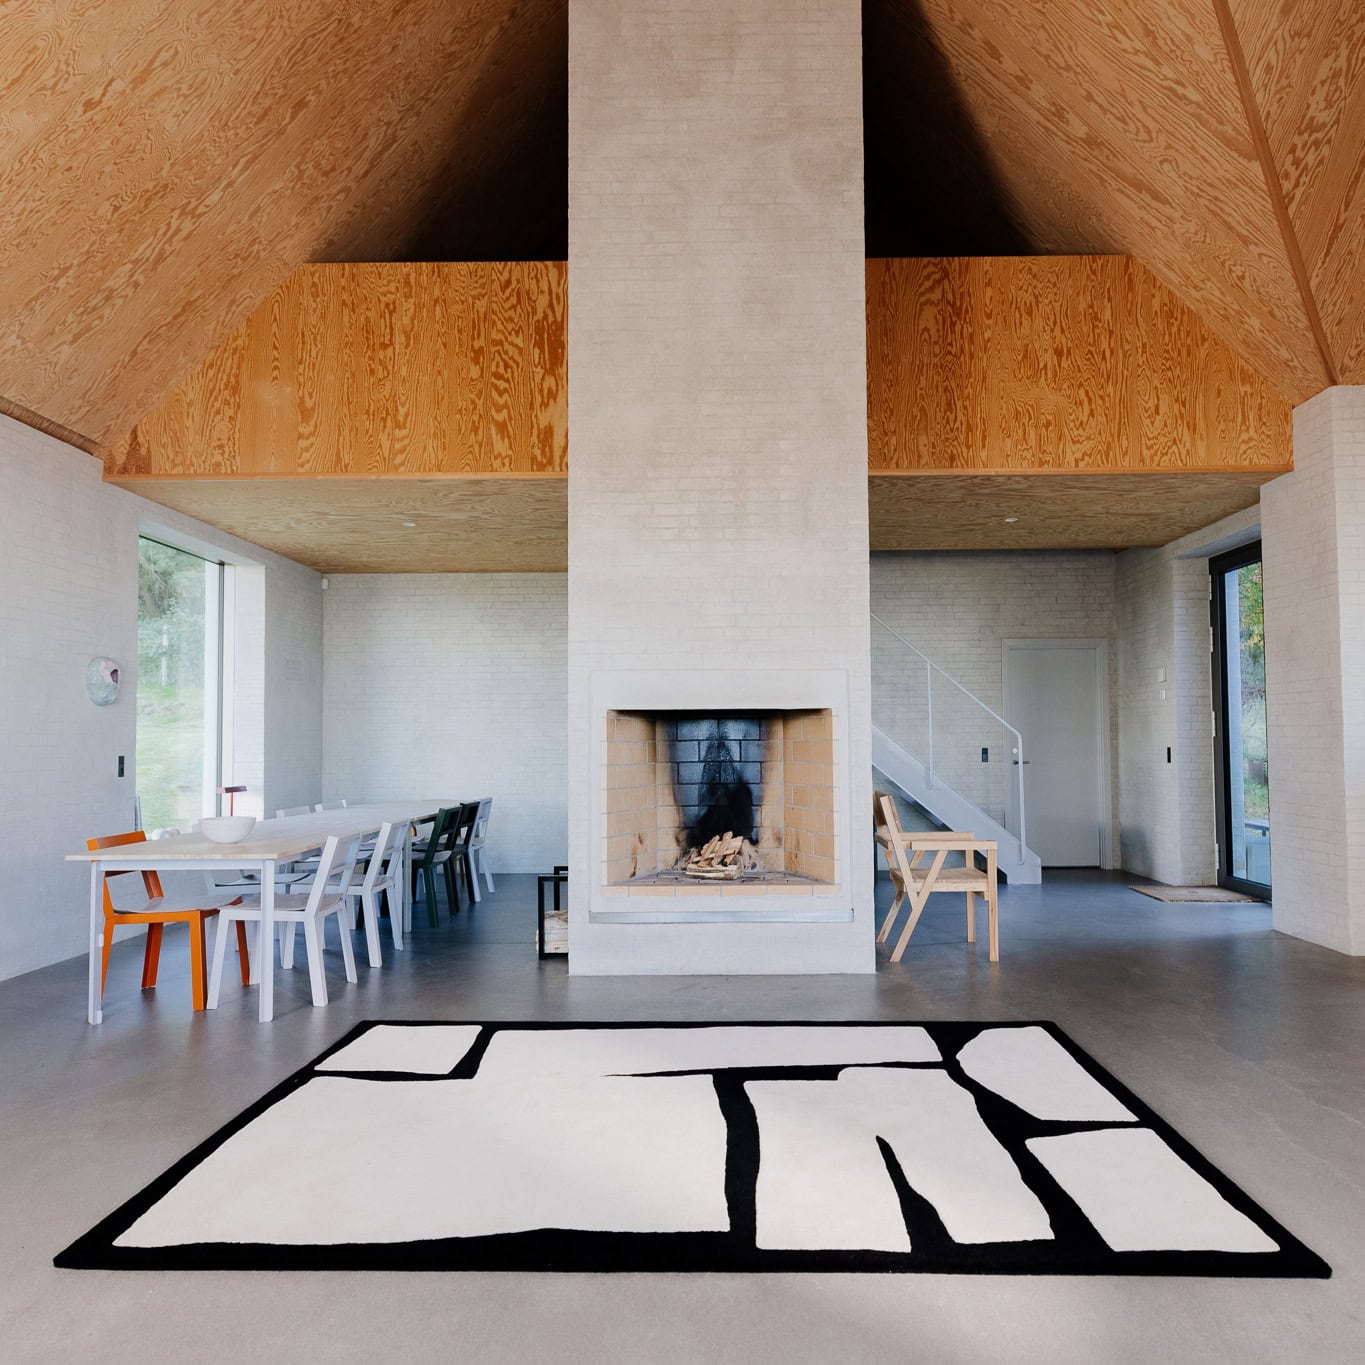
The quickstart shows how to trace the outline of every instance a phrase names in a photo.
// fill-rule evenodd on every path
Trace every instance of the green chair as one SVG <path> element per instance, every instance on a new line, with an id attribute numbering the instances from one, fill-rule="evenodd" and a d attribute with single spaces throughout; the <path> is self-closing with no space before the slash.
<path id="1" fill-rule="evenodd" d="M 449 866 L 451 856 L 450 843 L 456 833 L 460 807 L 442 808 L 437 812 L 429 835 L 420 849 L 414 848 L 412 871 L 412 895 L 416 900 L 419 876 L 422 882 L 430 926 L 435 927 L 438 923 L 437 901 L 436 897 L 437 867 L 442 868 L 446 877 L 452 915 L 456 902 L 449 888 L 452 878 Z"/>

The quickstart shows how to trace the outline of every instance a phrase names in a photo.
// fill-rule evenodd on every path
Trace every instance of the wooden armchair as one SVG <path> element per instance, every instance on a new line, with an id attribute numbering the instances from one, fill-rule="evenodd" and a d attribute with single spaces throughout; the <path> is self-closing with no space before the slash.
<path id="1" fill-rule="evenodd" d="M 977 839 L 970 833 L 940 831 L 907 833 L 901 827 L 893 798 L 888 793 L 876 792 L 874 799 L 874 822 L 877 842 L 884 853 L 896 896 L 878 932 L 877 943 L 886 942 L 903 902 L 908 902 L 910 912 L 890 959 L 899 962 L 930 894 L 947 891 L 966 893 L 967 943 L 976 942 L 975 899 L 978 893 L 985 898 L 988 914 L 989 961 L 998 962 L 997 842 Z M 966 864 L 963 868 L 943 866 L 949 852 L 963 852 Z M 979 852 L 985 855 L 986 871 L 977 869 L 974 855 Z M 932 860 L 924 866 L 925 855 L 932 855 Z"/>

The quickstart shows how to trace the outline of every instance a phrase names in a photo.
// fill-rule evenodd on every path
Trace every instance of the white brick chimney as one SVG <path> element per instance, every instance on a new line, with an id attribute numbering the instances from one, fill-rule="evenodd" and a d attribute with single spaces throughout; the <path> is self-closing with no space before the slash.
<path id="1" fill-rule="evenodd" d="M 860 12 L 859 1 L 727 0 L 569 0 L 569 635 L 570 969 L 573 973 L 860 972 L 873 970 L 866 410 Z M 765 897 L 767 914 L 746 916 L 742 895 L 729 915 L 699 914 L 681 902 L 644 921 L 615 913 L 603 893 L 600 748 L 606 709 L 649 704 L 826 707 L 835 715 L 838 884 L 817 898 Z"/>

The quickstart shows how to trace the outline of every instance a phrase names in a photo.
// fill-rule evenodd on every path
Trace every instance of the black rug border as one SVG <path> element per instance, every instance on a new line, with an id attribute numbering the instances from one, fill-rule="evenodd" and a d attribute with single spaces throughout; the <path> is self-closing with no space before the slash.
<path id="1" fill-rule="evenodd" d="M 371 1271 L 612 1273 L 738 1272 L 743 1273 L 894 1273 L 1327 1279 L 1332 1268 L 1051 1020 L 569 1020 L 481 1020 L 363 1020 L 205 1139 L 53 1258 L 56 1268 L 137 1271 Z M 945 1070 L 981 1104 L 1014 1110 L 1003 1137 L 999 1117 L 991 1129 L 1015 1159 L 1030 1189 L 1052 1182 L 1019 1133 L 1060 1133 L 1119 1127 L 1149 1128 L 1226 1200 L 1278 1244 L 1277 1252 L 1117 1252 L 1105 1245 L 1067 1195 L 1060 1195 L 1083 1226 L 1066 1230 L 1084 1244 L 1076 1251 L 1041 1242 L 962 1244 L 919 1231 L 911 1252 L 762 1250 L 738 1241 L 735 1233 L 606 1233 L 559 1229 L 409 1242 L 289 1245 L 269 1243 L 195 1243 L 163 1248 L 119 1248 L 114 1241 L 224 1142 L 315 1077 L 407 1082 L 440 1081 L 474 1074 L 492 1038 L 500 1031 L 739 1028 L 922 1028 L 940 1049 Z M 965 1076 L 955 1058 L 962 1047 L 985 1029 L 1042 1028 L 1134 1115 L 1135 1123 L 1054 1123 L 1017 1117 L 1022 1111 Z M 319 1065 L 375 1027 L 416 1028 L 478 1026 L 478 1038 L 453 1070 L 444 1074 L 318 1070 Z M 730 1122 L 743 1081 L 727 1088 L 723 1070 L 715 1072 L 720 1102 Z M 921 1199 L 906 1183 L 888 1147 L 882 1147 L 904 1206 Z M 1056 1215 L 1060 1187 L 1054 1187 L 1045 1206 Z M 844 1065 L 801 1069 L 833 1075 Z M 727 1163 L 727 1195 L 739 1183 Z M 761 1068 L 734 1069 L 755 1080 Z"/>

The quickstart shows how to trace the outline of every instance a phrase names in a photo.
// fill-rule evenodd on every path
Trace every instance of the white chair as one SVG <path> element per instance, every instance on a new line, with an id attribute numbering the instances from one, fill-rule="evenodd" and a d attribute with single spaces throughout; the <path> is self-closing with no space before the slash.
<path id="1" fill-rule="evenodd" d="M 313 807 L 309 805 L 302 805 L 283 808 L 278 808 L 275 813 L 277 818 L 281 818 L 309 814 L 313 813 Z"/>
<path id="2" fill-rule="evenodd" d="M 359 899 L 362 907 L 370 967 L 378 968 L 381 964 L 378 913 L 378 898 L 381 892 L 387 894 L 394 948 L 401 951 L 403 947 L 402 902 L 403 892 L 403 857 L 406 824 L 386 822 L 380 828 L 362 880 L 358 883 L 353 880 L 345 894 L 349 897 Z"/>
<path id="3" fill-rule="evenodd" d="M 493 876 L 488 866 L 485 842 L 493 798 L 480 798 L 469 845 L 470 868 L 474 900 L 479 901 L 479 877 L 483 876 L 490 894 L 495 891 Z"/>
<path id="4" fill-rule="evenodd" d="M 292 928 L 297 924 L 303 927 L 314 1007 L 326 1006 L 328 998 L 323 958 L 325 919 L 336 916 L 346 977 L 350 983 L 358 981 L 349 922 L 349 889 L 358 852 L 358 839 L 349 840 L 338 856 L 339 839 L 330 835 L 324 844 L 318 870 L 308 895 L 276 896 L 274 917 L 285 929 L 290 946 L 289 959 L 282 965 L 292 967 Z M 207 1001 L 208 1008 L 216 1009 L 227 940 L 227 924 L 235 921 L 261 922 L 260 897 L 252 897 L 226 908 L 229 919 L 220 918 Z"/>
<path id="5" fill-rule="evenodd" d="M 333 803 L 317 803 L 312 810 L 316 813 L 346 809 L 349 806 L 347 800 L 343 799 Z"/>

